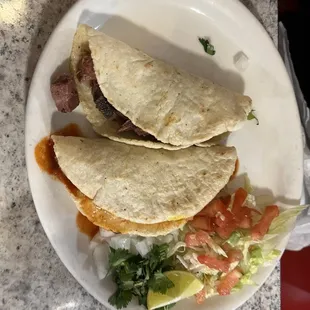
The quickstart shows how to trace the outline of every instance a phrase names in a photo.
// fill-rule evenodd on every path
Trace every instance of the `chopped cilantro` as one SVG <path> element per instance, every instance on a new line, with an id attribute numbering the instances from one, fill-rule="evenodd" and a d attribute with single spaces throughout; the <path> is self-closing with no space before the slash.
<path id="1" fill-rule="evenodd" d="M 257 117 L 256 117 L 254 113 L 255 111 L 256 110 L 251 110 L 247 117 L 247 120 L 251 120 L 255 119 L 257 124 L 258 125 L 259 125 L 259 121 Z"/>
<path id="2" fill-rule="evenodd" d="M 167 258 L 167 255 L 169 246 L 166 243 L 161 245 L 154 245 L 153 247 L 146 257 L 131 254 L 128 250 L 110 248 L 109 263 L 110 267 L 110 271 L 117 286 L 117 290 L 109 299 L 109 303 L 119 309 L 126 307 L 132 299 L 133 296 L 136 296 L 140 305 L 147 306 L 147 298 L 148 290 L 151 289 L 156 292 L 166 293 L 168 289 L 174 286 L 173 282 L 168 279 L 163 273 L 164 272 L 172 269 L 173 258 Z M 165 307 L 161 310 L 167 310 L 172 307 Z"/>
<path id="3" fill-rule="evenodd" d="M 132 292 L 129 290 L 125 291 L 119 290 L 117 290 L 108 300 L 110 304 L 114 306 L 118 309 L 126 308 L 131 300 L 132 300 Z"/>
<path id="4" fill-rule="evenodd" d="M 214 47 L 210 42 L 208 39 L 199 37 L 199 41 L 202 45 L 204 49 L 204 51 L 208 54 L 214 56 L 216 52 Z"/>
<path id="5" fill-rule="evenodd" d="M 162 293 L 160 294 L 165 294 L 170 287 L 171 289 L 174 285 L 172 281 L 162 273 L 160 272 L 156 272 L 150 280 L 148 284 L 149 284 L 149 287 L 152 291 Z"/>
<path id="6" fill-rule="evenodd" d="M 127 260 L 131 257 L 134 256 L 126 250 L 124 249 L 118 249 L 116 250 L 112 248 L 110 248 L 109 260 L 110 264 L 111 267 L 115 268 L 121 265 Z"/>

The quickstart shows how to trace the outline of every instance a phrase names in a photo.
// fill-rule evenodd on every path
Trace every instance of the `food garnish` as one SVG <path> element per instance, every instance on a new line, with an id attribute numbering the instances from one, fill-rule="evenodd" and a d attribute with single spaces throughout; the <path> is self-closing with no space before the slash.
<path id="1" fill-rule="evenodd" d="M 117 290 L 109 299 L 109 303 L 119 309 L 127 306 L 134 296 L 136 296 L 140 305 L 147 306 L 147 295 L 150 289 L 154 292 L 165 294 L 169 288 L 172 288 L 175 284 L 163 273 L 172 269 L 173 257 L 168 258 L 168 244 L 162 244 L 160 245 L 154 245 L 150 252 L 143 258 L 140 254 L 135 255 L 124 249 L 114 249 L 110 247 L 109 263 L 110 267 L 110 273 L 112 273 L 114 281 L 117 285 Z"/>
<path id="2" fill-rule="evenodd" d="M 256 110 L 251 110 L 247 117 L 247 120 L 251 120 L 255 119 L 257 124 L 258 125 L 259 125 L 259 121 L 257 117 L 256 117 L 254 113 L 255 111 Z"/>
<path id="3" fill-rule="evenodd" d="M 214 47 L 210 42 L 209 40 L 205 38 L 199 37 L 199 41 L 202 45 L 204 49 L 204 51 L 208 54 L 212 56 L 215 55 L 216 52 Z"/>
<path id="4" fill-rule="evenodd" d="M 204 285 L 203 282 L 198 279 L 192 273 L 185 271 L 179 271 L 174 270 L 163 273 L 175 285 L 173 287 L 168 289 L 166 294 L 161 294 L 151 289 L 148 294 L 147 299 L 147 305 L 149 310 L 155 309 L 159 309 L 163 310 L 166 309 L 170 309 L 176 302 L 181 300 L 192 296 L 199 293 L 203 289 Z"/>
<path id="5" fill-rule="evenodd" d="M 275 249 L 278 234 L 285 231 L 284 226 L 295 218 L 306 206 L 296 207 L 280 213 L 278 206 L 272 205 L 261 208 L 256 205 L 255 198 L 250 192 L 252 187 L 248 183 L 246 188 L 238 188 L 235 193 L 214 199 L 190 221 L 183 229 L 164 236 L 150 237 L 142 237 L 123 235 L 106 236 L 107 247 L 110 245 L 109 266 L 109 274 L 112 274 L 117 287 L 116 292 L 110 297 L 109 302 L 119 309 L 127 306 L 133 297 L 137 297 L 139 304 L 151 309 L 169 309 L 180 300 L 194 295 L 198 304 L 203 303 L 205 299 L 215 295 L 228 295 L 241 289 L 246 285 L 256 285 L 252 278 L 258 271 L 259 267 L 268 264 L 281 255 L 281 251 Z"/>

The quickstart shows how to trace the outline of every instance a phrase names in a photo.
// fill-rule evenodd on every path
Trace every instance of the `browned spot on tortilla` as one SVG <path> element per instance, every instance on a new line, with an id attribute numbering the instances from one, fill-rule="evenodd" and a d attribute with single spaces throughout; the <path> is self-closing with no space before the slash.
<path id="1" fill-rule="evenodd" d="M 144 64 L 145 69 L 146 68 L 154 67 L 153 66 L 153 61 L 151 61 Z"/>
<path id="2" fill-rule="evenodd" d="M 176 117 L 174 113 L 172 113 L 170 114 L 165 117 L 165 126 L 169 126 L 171 124 L 178 122 L 178 118 Z"/>

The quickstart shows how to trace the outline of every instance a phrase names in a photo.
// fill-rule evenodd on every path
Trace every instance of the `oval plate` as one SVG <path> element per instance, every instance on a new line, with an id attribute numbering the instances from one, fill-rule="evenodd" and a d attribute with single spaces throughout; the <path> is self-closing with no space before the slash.
<path id="1" fill-rule="evenodd" d="M 237 146 L 240 163 L 239 175 L 247 172 L 255 188 L 256 194 L 270 194 L 285 202 L 296 202 L 300 199 L 302 188 L 302 143 L 299 116 L 293 90 L 281 59 L 273 43 L 263 28 L 245 7 L 237 1 L 189 0 L 83 0 L 73 6 L 54 31 L 48 42 L 37 66 L 30 89 L 27 107 L 26 122 L 26 158 L 30 185 L 37 212 L 47 235 L 60 258 L 73 275 L 95 298 L 109 308 L 108 299 L 114 290 L 113 284 L 109 281 L 99 282 L 93 269 L 88 251 L 89 243 L 88 237 L 80 233 L 76 225 L 76 208 L 63 185 L 55 181 L 41 171 L 37 165 L 34 156 L 34 148 L 41 138 L 71 122 L 78 123 L 86 135 L 93 135 L 92 129 L 79 109 L 69 114 L 57 113 L 50 92 L 50 80 L 57 70 L 63 68 L 67 63 L 75 30 L 78 23 L 86 23 L 130 44 L 153 56 L 163 59 L 179 67 L 251 96 L 260 123 L 257 127 L 255 121 L 248 122 L 243 129 L 231 135 L 228 143 Z M 246 301 L 259 287 L 246 287 L 240 292 L 227 297 L 215 297 L 206 301 L 205 308 L 222 310 L 236 308 Z M 249 59 L 249 67 L 242 73 L 238 72 L 233 61 L 234 57 L 241 50 Z M 209 37 L 216 50 L 215 56 L 207 55 L 198 41 L 198 36 Z M 260 269 L 255 281 L 260 285 L 264 282 L 275 266 Z M 198 308 L 193 298 L 179 303 L 175 309 Z M 285 239 L 279 248 L 285 248 Z M 135 304 L 128 308 L 137 309 Z"/>

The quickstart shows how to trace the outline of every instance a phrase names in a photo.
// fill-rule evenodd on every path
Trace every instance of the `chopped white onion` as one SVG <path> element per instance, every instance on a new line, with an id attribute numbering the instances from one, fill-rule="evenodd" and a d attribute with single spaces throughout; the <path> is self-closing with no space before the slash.
<path id="1" fill-rule="evenodd" d="M 102 280 L 107 274 L 109 266 L 109 257 L 108 259 L 109 253 L 109 246 L 107 243 L 103 243 L 96 246 L 93 251 L 93 259 L 96 269 L 99 280 Z"/>
<path id="2" fill-rule="evenodd" d="M 169 234 L 163 237 L 163 243 L 167 243 L 167 244 L 171 243 L 174 239 L 173 235 L 171 234 Z"/>
<path id="3" fill-rule="evenodd" d="M 92 252 L 95 248 L 96 247 L 101 244 L 102 244 L 102 243 L 104 240 L 101 236 L 99 232 L 92 238 L 92 239 L 89 245 L 89 250 Z"/>
<path id="4" fill-rule="evenodd" d="M 147 254 L 151 249 L 152 248 L 148 245 L 146 240 L 145 240 L 138 242 L 135 246 L 137 251 L 138 251 L 139 254 L 143 257 L 147 255 Z"/>
<path id="5" fill-rule="evenodd" d="M 101 237 L 105 238 L 109 238 L 115 235 L 117 235 L 113 232 L 108 230 L 106 230 L 102 228 L 101 227 L 99 231 L 101 236 Z"/>
<path id="6" fill-rule="evenodd" d="M 151 248 L 153 247 L 155 240 L 155 238 L 151 237 L 149 237 L 145 239 L 148 246 Z"/>
<path id="7" fill-rule="evenodd" d="M 233 57 L 234 61 L 234 64 L 238 70 L 242 72 L 246 70 L 249 64 L 249 60 L 247 56 L 241 51 L 240 51 Z"/>
<path id="8" fill-rule="evenodd" d="M 116 235 L 112 237 L 108 240 L 107 241 L 112 248 L 117 249 L 123 249 L 130 250 L 131 246 L 131 237 L 126 235 Z"/>
<path id="9" fill-rule="evenodd" d="M 179 239 L 179 234 L 180 230 L 178 229 L 179 230 L 172 231 L 171 234 L 173 237 L 175 242 L 177 242 Z"/>

